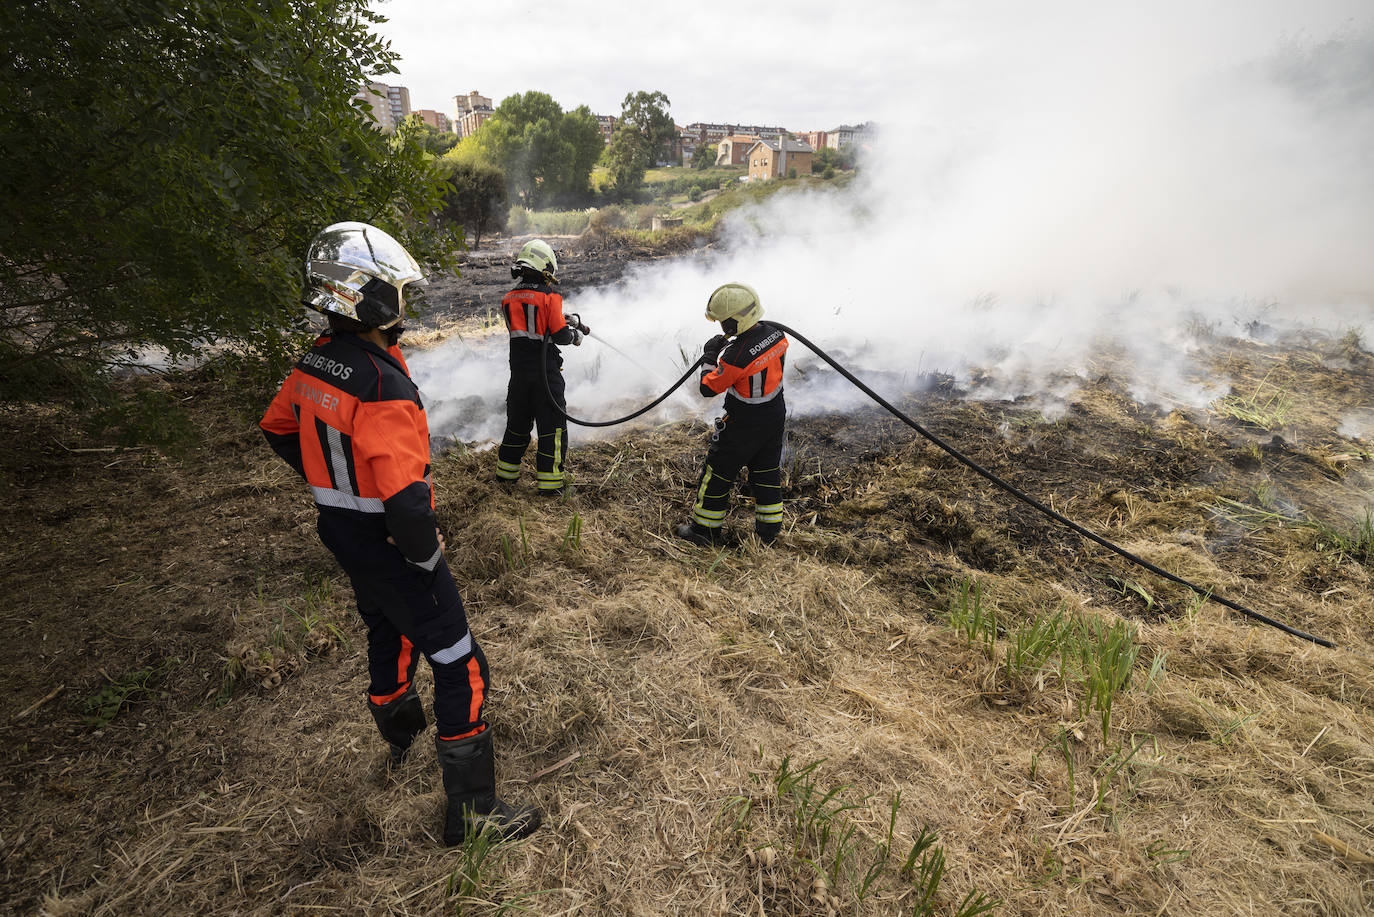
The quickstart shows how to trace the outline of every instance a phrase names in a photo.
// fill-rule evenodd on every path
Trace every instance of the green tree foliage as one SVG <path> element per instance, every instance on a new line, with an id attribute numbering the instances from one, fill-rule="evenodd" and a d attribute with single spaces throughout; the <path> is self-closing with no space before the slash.
<path id="1" fill-rule="evenodd" d="M 854 168 L 854 156 L 851 148 L 847 147 L 840 150 L 828 147 L 822 147 L 815 151 L 812 160 L 811 172 L 816 173 L 822 173 L 828 168 L 835 170 L 846 170 Z"/>
<path id="2" fill-rule="evenodd" d="M 604 159 L 609 175 L 608 190 L 621 199 L 629 199 L 643 182 L 649 158 L 644 138 L 637 131 L 617 129 L 613 134 L 611 141 L 604 153 Z"/>
<path id="3" fill-rule="evenodd" d="M 629 197 L 638 189 L 649 166 L 656 162 L 669 160 L 677 137 L 677 129 L 668 111 L 670 101 L 662 91 L 647 92 L 639 91 L 627 94 L 622 104 L 622 112 L 605 157 L 611 176 L 611 185 L 619 197 Z"/>
<path id="4" fill-rule="evenodd" d="M 511 195 L 529 208 L 561 199 L 586 196 L 590 192 L 589 175 L 604 147 L 599 128 L 589 108 L 584 105 L 565 113 L 557 102 L 545 92 L 531 91 L 506 98 L 475 134 L 460 145 L 465 157 L 479 159 L 504 170 Z"/>
<path id="5" fill-rule="evenodd" d="M 0 182 L 6 208 L 0 234 L 0 391 L 33 396 L 42 384 L 90 377 L 155 345 L 180 358 L 213 340 L 281 358 L 289 348 L 281 330 L 299 322 L 300 260 L 312 235 L 329 222 L 347 219 L 370 221 L 399 235 L 420 260 L 446 254 L 448 241 L 424 231 L 422 218 L 437 204 L 441 181 L 415 143 L 383 135 L 364 119 L 352 98 L 366 75 L 393 72 L 394 53 L 370 29 L 380 20 L 363 0 L 266 0 L 237 4 L 206 0 L 29 0 L 0 9 L 0 139 L 6 152 Z"/>
<path id="6" fill-rule="evenodd" d="M 424 151 L 434 156 L 442 156 L 451 150 L 459 141 L 458 136 L 452 132 L 439 130 L 426 122 L 417 114 L 413 114 L 410 119 L 413 124 L 409 126 L 413 137 Z"/>
<path id="7" fill-rule="evenodd" d="M 693 161 L 694 170 L 701 171 L 710 168 L 715 165 L 718 152 L 717 146 L 705 146 L 697 149 Z"/>
<path id="8" fill-rule="evenodd" d="M 473 246 L 479 246 L 483 233 L 505 229 L 508 211 L 506 175 L 499 168 L 483 162 L 471 162 L 454 159 L 444 159 L 441 166 L 451 186 L 445 193 L 440 211 L 443 217 L 470 231 L 474 238 Z"/>

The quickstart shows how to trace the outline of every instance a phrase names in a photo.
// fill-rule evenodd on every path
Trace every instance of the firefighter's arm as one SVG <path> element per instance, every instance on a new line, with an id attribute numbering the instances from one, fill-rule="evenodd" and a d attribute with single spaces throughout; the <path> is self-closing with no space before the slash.
<path id="1" fill-rule="evenodd" d="M 582 337 L 582 332 L 567 321 L 562 309 L 563 303 L 561 295 L 556 293 L 549 293 L 545 301 L 548 312 L 546 316 L 547 326 L 552 343 L 563 345 L 580 345 Z"/>
<path id="2" fill-rule="evenodd" d="M 442 558 L 442 549 L 428 476 L 428 444 L 418 407 L 410 402 L 392 401 L 367 404 L 361 409 L 367 413 L 355 424 L 354 445 L 358 460 L 367 462 L 383 498 L 384 516 L 390 539 L 411 565 L 431 573 Z"/>
<path id="3" fill-rule="evenodd" d="M 270 447 L 304 479 L 305 475 L 301 448 L 298 422 L 287 393 L 290 379 L 287 383 L 272 401 L 259 424 Z"/>
<path id="4" fill-rule="evenodd" d="M 700 379 L 700 391 L 703 397 L 711 397 L 726 392 L 745 372 L 746 368 L 737 366 L 728 361 L 728 353 L 719 356 L 716 365 L 711 368 L 703 370 Z"/>
<path id="5" fill-rule="evenodd" d="M 417 480 L 382 502 L 390 541 L 401 551 L 408 563 L 427 572 L 433 572 L 442 557 L 443 544 L 430 500 L 431 492 L 428 484 Z"/>

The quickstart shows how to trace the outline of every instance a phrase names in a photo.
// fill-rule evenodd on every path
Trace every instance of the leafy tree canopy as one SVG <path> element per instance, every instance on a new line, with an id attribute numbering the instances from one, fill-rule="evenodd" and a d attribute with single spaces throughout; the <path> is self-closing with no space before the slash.
<path id="1" fill-rule="evenodd" d="M 589 191 L 589 175 L 603 148 L 599 127 L 589 108 L 584 105 L 565 113 L 557 102 L 545 92 L 530 91 L 505 98 L 472 137 L 460 144 L 460 148 L 470 146 L 461 156 L 478 158 L 504 169 L 511 194 L 529 208 L 561 197 L 586 195 Z"/>
<path id="2" fill-rule="evenodd" d="M 411 114 L 410 119 L 413 123 L 412 129 L 414 140 L 428 153 L 435 156 L 441 156 L 450 151 L 459 141 L 458 136 L 452 132 L 439 130 L 423 120 L 418 114 Z"/>
<path id="3" fill-rule="evenodd" d="M 504 229 L 508 210 L 506 176 L 500 169 L 484 162 L 473 162 L 455 158 L 445 158 L 440 165 L 449 180 L 449 186 L 444 195 L 441 211 L 442 216 L 470 231 L 474 237 L 473 246 L 479 246 L 484 233 Z"/>
<path id="4" fill-rule="evenodd" d="M 822 147 L 816 150 L 812 160 L 812 172 L 823 172 L 826 168 L 841 169 L 854 169 L 855 159 L 852 147 L 848 147 L 839 150 L 829 147 Z"/>
<path id="5" fill-rule="evenodd" d="M 676 126 L 669 113 L 669 98 L 660 91 L 649 92 L 639 91 L 627 95 L 623 101 L 621 115 L 618 128 L 636 131 L 645 138 L 650 153 L 653 158 L 650 164 L 671 159 L 678 133 Z"/>
<path id="6" fill-rule="evenodd" d="M 0 9 L 0 134 L 7 157 L 0 178 L 6 209 L 0 237 L 0 391 L 33 396 L 42 382 L 75 377 L 132 360 L 143 347 L 163 347 L 174 359 L 195 352 L 205 342 L 230 343 L 280 358 L 289 348 L 280 331 L 300 322 L 300 260 L 311 237 L 327 223 L 347 219 L 371 222 L 398 235 L 421 261 L 444 257 L 453 241 L 428 234 L 423 220 L 436 204 L 442 181 L 407 132 L 388 138 L 362 117 L 354 93 L 366 78 L 394 71 L 395 54 L 371 30 L 382 18 L 369 11 L 367 0 L 261 0 L 239 4 L 205 0 L 30 0 Z"/>
<path id="7" fill-rule="evenodd" d="M 627 94 L 622 104 L 622 112 L 605 157 L 610 173 L 612 186 L 621 197 L 629 197 L 638 188 L 648 167 L 657 161 L 670 158 L 678 130 L 668 112 L 669 100 L 661 91 L 647 92 L 639 91 Z"/>

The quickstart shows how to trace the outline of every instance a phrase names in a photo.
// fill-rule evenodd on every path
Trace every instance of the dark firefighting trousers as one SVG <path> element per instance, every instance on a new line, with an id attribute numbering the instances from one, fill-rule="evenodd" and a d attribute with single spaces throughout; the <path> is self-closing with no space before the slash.
<path id="1" fill-rule="evenodd" d="M 531 427 L 537 427 L 538 439 L 536 458 L 537 486 L 541 492 L 559 491 L 564 485 L 568 427 L 565 415 L 554 407 L 566 408 L 565 382 L 560 368 L 549 367 L 547 389 L 542 372 L 537 368 L 512 370 L 507 397 L 507 427 L 497 454 L 497 477 L 514 482 L 519 477 L 521 460 L 530 442 Z M 551 403 L 549 393 L 556 399 Z"/>
<path id="2" fill-rule="evenodd" d="M 321 539 L 345 570 L 353 586 L 360 614 L 368 629 L 369 700 L 380 706 L 401 698 L 410 688 L 420 654 L 428 660 L 434 679 L 434 714 L 439 738 L 454 739 L 479 733 L 487 727 L 481 716 L 489 678 L 487 660 L 469 630 L 458 588 L 442 556 L 432 574 L 409 565 L 399 550 L 387 542 L 385 525 L 381 517 L 361 518 L 351 513 L 322 510 L 316 526 Z"/>
<path id="3" fill-rule="evenodd" d="M 749 483 L 755 504 L 755 531 L 763 537 L 773 537 L 781 530 L 782 508 L 780 465 L 785 435 L 785 413 L 779 403 L 774 410 L 771 404 L 763 410 L 742 411 L 731 405 L 730 412 L 718 422 L 697 485 L 691 520 L 696 526 L 713 531 L 720 529 L 725 520 L 729 496 L 741 469 L 747 467 Z"/>

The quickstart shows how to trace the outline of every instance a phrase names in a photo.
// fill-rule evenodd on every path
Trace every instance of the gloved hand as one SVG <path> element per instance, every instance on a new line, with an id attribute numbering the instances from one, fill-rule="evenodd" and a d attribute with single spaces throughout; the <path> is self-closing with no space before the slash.
<path id="1" fill-rule="evenodd" d="M 575 326 L 572 330 L 572 338 L 571 343 L 575 346 L 580 346 L 583 340 L 583 335 Z"/>
<path id="2" fill-rule="evenodd" d="M 719 355 L 728 342 L 728 338 L 722 334 L 718 334 L 710 338 L 704 345 L 703 352 L 706 363 L 714 364 L 718 362 Z"/>

